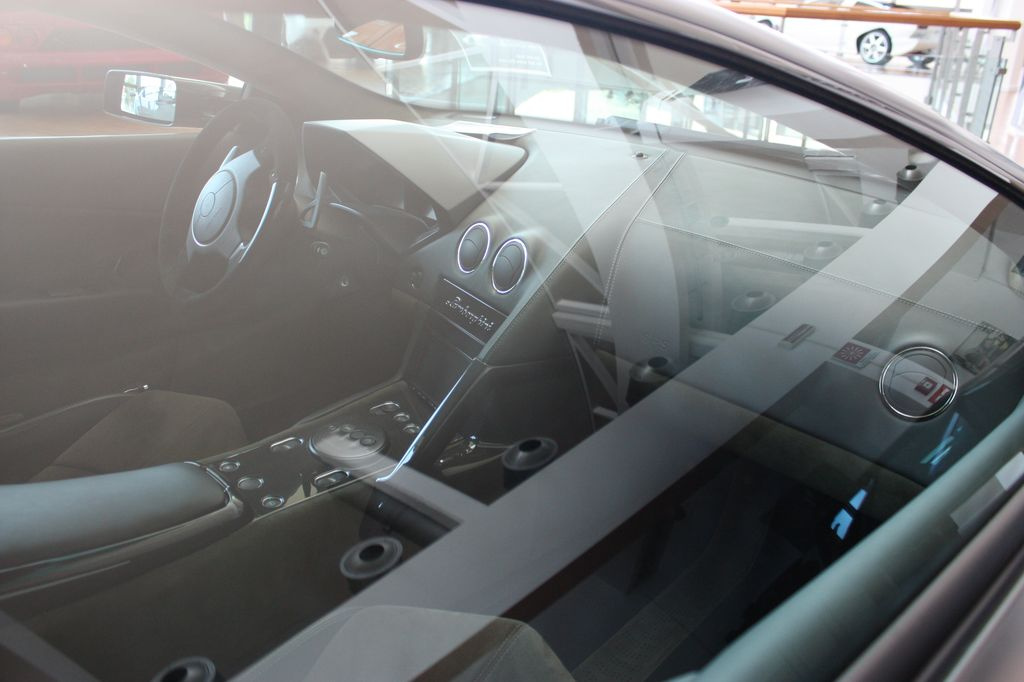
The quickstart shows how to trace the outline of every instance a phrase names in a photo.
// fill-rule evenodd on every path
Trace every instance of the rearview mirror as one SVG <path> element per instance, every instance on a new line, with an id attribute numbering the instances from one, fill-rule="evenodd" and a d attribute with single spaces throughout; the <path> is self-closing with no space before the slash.
<path id="1" fill-rule="evenodd" d="M 422 49 L 422 38 L 419 31 L 409 30 L 404 24 L 384 19 L 377 19 L 362 24 L 350 30 L 332 29 L 325 33 L 324 40 L 328 53 L 333 58 L 343 57 L 346 49 L 353 49 L 367 57 L 397 60 L 406 60 L 418 58 Z"/>
<path id="2" fill-rule="evenodd" d="M 182 78 L 150 73 L 113 70 L 108 72 L 105 84 L 104 107 L 106 112 L 118 116 L 163 126 L 202 126 L 228 104 L 241 98 L 241 87 L 220 83 Z"/>

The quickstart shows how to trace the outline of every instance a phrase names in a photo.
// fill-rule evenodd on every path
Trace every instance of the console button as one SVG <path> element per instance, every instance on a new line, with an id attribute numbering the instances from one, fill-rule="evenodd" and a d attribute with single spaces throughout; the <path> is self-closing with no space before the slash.
<path id="1" fill-rule="evenodd" d="M 401 408 L 398 403 L 392 401 L 388 401 L 370 408 L 371 414 L 378 415 L 391 414 L 399 411 Z"/>
<path id="2" fill-rule="evenodd" d="M 313 482 L 314 486 L 319 490 L 326 490 L 335 486 L 349 479 L 349 475 L 343 471 L 338 470 L 325 473 L 315 478 Z"/>
<path id="3" fill-rule="evenodd" d="M 401 423 L 406 423 L 412 420 L 409 414 L 404 412 L 400 412 L 393 416 L 394 421 Z"/>
<path id="4" fill-rule="evenodd" d="M 310 440 L 310 448 L 313 454 L 335 468 L 349 471 L 360 470 L 364 467 L 376 467 L 384 456 L 380 454 L 386 447 L 387 435 L 381 428 L 363 427 L 352 431 L 347 434 L 326 432 L 322 431 L 313 435 Z"/>
<path id="5" fill-rule="evenodd" d="M 261 499 L 261 505 L 267 509 L 276 509 L 282 507 L 285 501 L 284 498 L 277 496 L 266 496 Z"/>
<path id="6" fill-rule="evenodd" d="M 219 463 L 218 468 L 219 471 L 225 473 L 229 473 L 237 471 L 240 467 L 240 463 L 235 460 L 227 460 Z"/>
<path id="7" fill-rule="evenodd" d="M 297 437 L 290 437 L 274 443 L 270 447 L 270 451 L 275 454 L 286 453 L 298 449 L 303 443 L 302 439 Z"/>
<path id="8" fill-rule="evenodd" d="M 403 431 L 408 434 L 414 435 L 419 433 L 420 429 L 420 426 L 416 424 L 408 424 L 403 427 Z"/>
<path id="9" fill-rule="evenodd" d="M 262 478 L 247 476 L 238 481 L 237 486 L 240 490 L 249 491 L 257 490 L 264 485 L 264 481 Z"/>

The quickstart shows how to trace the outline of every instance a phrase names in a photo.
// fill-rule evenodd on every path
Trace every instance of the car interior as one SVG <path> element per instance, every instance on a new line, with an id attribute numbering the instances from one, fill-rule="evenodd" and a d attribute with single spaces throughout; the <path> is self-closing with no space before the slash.
<path id="1" fill-rule="evenodd" d="M 176 85 L 176 124 L 161 134 L 0 139 L 0 611 L 0 668 L 21 679 L 60 678 L 56 666 L 104 680 L 177 679 L 206 660 L 225 676 L 245 679 L 412 678 L 663 680 L 702 668 L 736 675 L 738 656 L 757 660 L 766 677 L 835 676 L 942 567 L 1021 474 L 1015 435 L 1024 369 L 1024 214 L 1019 206 L 945 161 L 847 115 L 724 65 L 596 28 L 471 3 L 324 3 L 331 28 L 316 32 L 357 75 L 341 76 L 297 50 L 210 14 L 209 3 L 141 3 L 146 11 L 46 0 L 32 6 L 169 49 L 237 78 L 244 86 L 125 71 L 109 72 L 104 104 L 111 114 L 147 118 L 126 103 L 155 82 L 164 94 Z M 413 36 L 425 28 L 546 46 L 543 67 L 534 49 L 521 48 L 517 76 L 576 57 L 587 78 L 659 89 L 672 122 L 604 114 L 591 121 L 559 120 L 503 108 L 472 112 L 429 104 L 480 88 L 513 88 L 488 70 L 471 68 L 417 103 L 391 96 L 400 80 L 365 85 L 382 68 L 415 83 L 415 66 L 453 59 Z M 383 19 L 403 24 L 406 54 L 389 60 L 362 54 L 341 29 Z M 731 133 L 724 109 L 758 119 L 759 138 Z M 488 49 L 462 39 L 455 60 L 473 65 Z M 317 3 L 288 2 L 285 12 L 313 14 Z"/>

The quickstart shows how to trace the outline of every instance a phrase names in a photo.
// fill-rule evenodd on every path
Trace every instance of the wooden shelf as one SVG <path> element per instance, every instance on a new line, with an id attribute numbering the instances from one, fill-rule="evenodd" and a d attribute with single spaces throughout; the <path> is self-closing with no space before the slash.
<path id="1" fill-rule="evenodd" d="M 770 17 L 852 21 L 879 23 L 900 23 L 929 26 L 1008 30 L 1017 32 L 1021 27 L 1021 22 L 1016 20 L 991 19 L 936 11 L 923 11 L 900 9 L 886 10 L 809 5 L 769 2 L 750 2 L 723 0 L 717 0 L 717 5 L 739 14 Z"/>

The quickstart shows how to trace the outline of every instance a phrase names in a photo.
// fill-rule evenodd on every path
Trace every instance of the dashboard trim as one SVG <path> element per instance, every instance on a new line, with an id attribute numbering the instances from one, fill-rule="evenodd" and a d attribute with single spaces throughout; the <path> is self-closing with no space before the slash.
<path id="1" fill-rule="evenodd" d="M 492 240 L 491 230 L 488 224 L 482 221 L 476 221 L 465 229 L 456 247 L 456 264 L 461 273 L 466 274 L 471 274 L 477 270 L 481 265 L 487 261 L 491 246 Z M 483 254 L 478 265 L 473 268 L 468 270 L 463 268 L 461 260 L 461 250 L 464 242 L 468 234 L 476 227 L 482 227 L 487 238 Z"/>
<path id="2" fill-rule="evenodd" d="M 523 240 L 517 237 L 513 237 L 502 243 L 495 252 L 494 256 L 491 260 L 491 283 L 494 291 L 500 295 L 505 295 L 516 289 L 523 279 L 529 265 L 529 252 L 527 246 Z M 523 263 L 518 277 L 512 286 L 503 290 L 499 288 L 494 279 L 494 265 L 503 250 L 514 244 L 518 244 L 523 252 Z"/>

